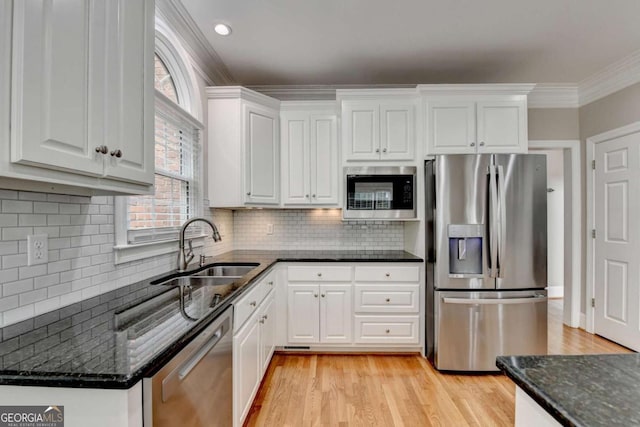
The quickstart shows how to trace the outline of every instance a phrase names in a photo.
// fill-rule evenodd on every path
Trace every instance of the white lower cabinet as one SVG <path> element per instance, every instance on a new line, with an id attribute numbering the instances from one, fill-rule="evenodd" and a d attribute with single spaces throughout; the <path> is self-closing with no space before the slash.
<path id="1" fill-rule="evenodd" d="M 275 292 L 272 292 L 274 277 L 273 271 L 267 276 L 236 303 L 234 305 L 234 327 L 235 333 L 233 339 L 233 402 L 234 426 L 242 426 L 258 390 L 264 374 L 269 364 L 275 348 L 276 325 L 275 320 Z"/>
<path id="2" fill-rule="evenodd" d="M 290 284 L 288 288 L 288 342 L 293 343 L 350 343 L 352 335 L 352 288 L 351 284 Z"/>
<path id="3" fill-rule="evenodd" d="M 366 265 L 342 263 L 334 266 L 297 265 L 288 267 L 287 306 L 287 341 L 291 346 L 308 345 L 331 345 L 342 349 L 377 346 L 384 349 L 393 346 L 414 346 L 420 344 L 420 268 L 416 265 L 381 263 Z"/>

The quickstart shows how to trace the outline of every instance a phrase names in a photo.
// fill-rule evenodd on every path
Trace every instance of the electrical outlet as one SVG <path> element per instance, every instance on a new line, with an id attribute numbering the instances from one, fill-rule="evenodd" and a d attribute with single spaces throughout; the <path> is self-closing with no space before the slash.
<path id="1" fill-rule="evenodd" d="M 27 235 L 27 250 L 28 264 L 29 266 L 33 265 L 48 263 L 48 234 L 40 234 L 38 235 Z"/>
<path id="2" fill-rule="evenodd" d="M 267 224 L 267 235 L 272 235 L 274 231 L 274 225 L 272 224 Z"/>

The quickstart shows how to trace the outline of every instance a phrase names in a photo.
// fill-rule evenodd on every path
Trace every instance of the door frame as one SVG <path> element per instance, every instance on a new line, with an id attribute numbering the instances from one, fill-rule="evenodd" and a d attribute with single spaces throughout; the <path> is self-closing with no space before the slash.
<path id="1" fill-rule="evenodd" d="M 565 230 L 565 248 L 568 240 L 571 244 L 571 258 L 570 284 L 566 279 L 564 284 L 565 294 L 563 316 L 563 323 L 574 328 L 581 326 L 581 319 L 580 314 L 582 294 L 581 288 L 582 278 L 582 221 L 581 208 L 582 202 L 581 179 L 582 174 L 580 165 L 581 149 L 581 140 L 530 140 L 529 145 L 529 151 L 541 150 L 560 149 L 564 152 L 569 152 L 570 160 L 570 186 L 566 186 L 567 180 L 565 179 L 565 199 L 571 194 L 571 230 Z M 566 265 L 567 254 L 565 250 L 565 265 Z M 565 167 L 565 178 L 567 177 L 567 172 Z M 568 274 L 565 270 L 565 280 Z"/>
<path id="2" fill-rule="evenodd" d="M 585 236 L 588 242 L 586 246 L 587 253 L 586 258 L 586 310 L 585 328 L 587 332 L 595 333 L 595 310 L 590 303 L 595 294 L 595 240 L 591 236 L 591 230 L 595 229 L 595 197 L 594 193 L 595 187 L 595 169 L 592 168 L 592 163 L 595 159 L 595 145 L 614 139 L 631 134 L 640 132 L 640 120 L 639 121 L 586 138 L 586 162 L 585 167 L 588 172 L 586 181 L 587 193 L 587 224 Z"/>

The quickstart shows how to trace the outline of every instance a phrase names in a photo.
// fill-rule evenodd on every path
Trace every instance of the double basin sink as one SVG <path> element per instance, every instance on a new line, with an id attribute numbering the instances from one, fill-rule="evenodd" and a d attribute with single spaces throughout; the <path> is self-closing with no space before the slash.
<path id="1" fill-rule="evenodd" d="M 248 273 L 259 265 L 258 263 L 216 263 L 208 266 L 201 270 L 197 270 L 193 272 L 184 273 L 178 276 L 173 275 L 155 280 L 150 283 L 153 285 L 176 286 L 210 286 L 225 285 L 234 282 Z"/>

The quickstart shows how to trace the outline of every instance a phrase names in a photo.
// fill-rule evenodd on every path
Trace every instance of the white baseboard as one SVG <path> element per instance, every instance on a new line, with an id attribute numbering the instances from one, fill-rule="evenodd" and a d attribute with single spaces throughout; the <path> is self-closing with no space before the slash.
<path id="1" fill-rule="evenodd" d="M 579 328 L 586 330 L 586 314 L 584 313 L 580 313 Z"/>
<path id="2" fill-rule="evenodd" d="M 563 298 L 564 292 L 564 287 L 562 286 L 549 286 L 547 289 L 547 294 L 548 298 Z"/>

